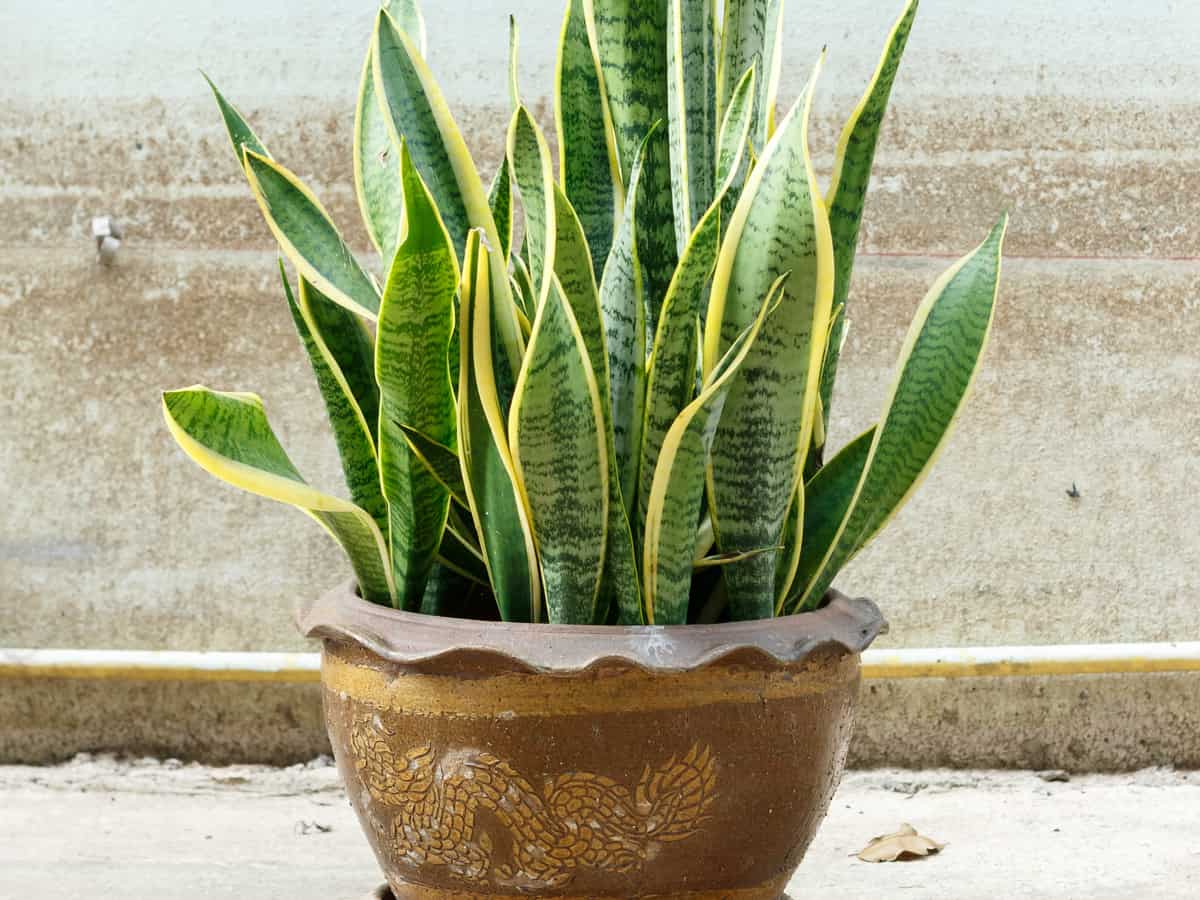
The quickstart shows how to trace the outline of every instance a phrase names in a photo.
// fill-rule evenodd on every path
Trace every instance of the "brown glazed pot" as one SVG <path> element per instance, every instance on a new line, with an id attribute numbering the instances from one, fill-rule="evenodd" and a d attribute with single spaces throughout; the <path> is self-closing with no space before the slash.
<path id="1" fill-rule="evenodd" d="M 322 682 L 327 725 L 341 775 L 396 900 L 464 900 L 471 897 L 778 899 L 825 815 L 843 768 L 859 683 L 859 654 L 883 628 L 880 612 L 871 601 L 837 595 L 819 612 L 763 621 L 683 627 L 585 627 L 482 622 L 405 613 L 365 602 L 347 584 L 300 613 L 302 631 L 323 640 Z"/>

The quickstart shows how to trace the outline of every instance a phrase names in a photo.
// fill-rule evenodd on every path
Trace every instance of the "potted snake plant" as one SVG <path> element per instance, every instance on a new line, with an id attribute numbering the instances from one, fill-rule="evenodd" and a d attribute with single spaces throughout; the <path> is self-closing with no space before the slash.
<path id="1" fill-rule="evenodd" d="M 778 897 L 823 817 L 843 767 L 863 651 L 883 626 L 877 607 L 831 589 L 837 573 L 883 528 L 931 468 L 975 376 L 993 318 L 1005 220 L 935 282 L 918 306 L 877 424 L 832 453 L 826 440 L 858 236 L 876 141 L 918 2 L 909 0 L 887 38 L 877 71 L 843 130 L 829 187 L 817 182 L 807 137 L 820 60 L 796 104 L 777 116 L 782 0 L 702 0 L 568 0 L 553 85 L 557 154 L 518 90 L 513 26 L 506 153 L 487 187 L 425 59 L 425 25 L 414 0 L 391 0 L 379 12 L 361 75 L 352 149 L 358 201 L 379 264 L 360 262 L 312 192 L 274 157 L 235 107 L 213 88 L 238 161 L 281 252 L 281 289 L 324 398 L 345 473 L 348 500 L 307 484 L 276 438 L 257 395 L 194 387 L 163 394 L 167 426 L 186 454 L 221 480 L 303 510 L 345 548 L 355 578 L 301 609 L 302 630 L 324 641 L 322 676 L 329 734 L 350 796 L 396 897 Z"/>

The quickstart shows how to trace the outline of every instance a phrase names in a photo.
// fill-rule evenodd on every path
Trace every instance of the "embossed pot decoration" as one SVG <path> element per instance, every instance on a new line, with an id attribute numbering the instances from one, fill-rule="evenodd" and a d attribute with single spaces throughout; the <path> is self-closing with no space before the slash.
<path id="1" fill-rule="evenodd" d="M 842 770 L 859 681 L 859 655 L 883 624 L 874 603 L 837 595 L 819 611 L 772 620 L 685 627 L 584 627 L 483 622 L 409 614 L 366 603 L 347 584 L 300 614 L 304 633 L 324 640 L 322 680 L 328 730 L 350 798 L 396 898 L 606 897 L 778 898 L 825 814 Z"/>

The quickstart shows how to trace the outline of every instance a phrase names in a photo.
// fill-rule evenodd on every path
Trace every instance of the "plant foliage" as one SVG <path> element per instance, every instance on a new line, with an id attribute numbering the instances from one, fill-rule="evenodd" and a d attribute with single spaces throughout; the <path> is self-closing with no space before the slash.
<path id="1" fill-rule="evenodd" d="M 777 116 L 783 0 L 725 0 L 719 17 L 715 0 L 567 0 L 554 83 L 557 165 L 542 127 L 519 97 L 516 25 L 510 31 L 512 113 L 500 168 L 486 187 L 425 59 L 425 25 L 415 0 L 391 0 L 380 9 L 364 63 L 354 129 L 354 176 L 362 217 L 380 263 L 361 264 L 313 193 L 272 155 L 235 107 L 212 87 L 239 164 L 297 283 L 294 290 L 281 261 L 284 295 L 328 409 L 351 500 L 310 488 L 279 445 L 257 396 L 195 387 L 163 395 L 168 427 L 185 452 L 209 472 L 239 487 L 295 506 L 320 522 L 347 552 L 364 598 L 406 610 L 570 624 L 666 624 L 770 617 L 818 608 L 838 572 L 883 528 L 930 470 L 975 376 L 992 323 L 1006 220 L 936 282 L 917 309 L 879 423 L 832 455 L 826 441 L 860 223 L 878 136 L 918 3 L 909 0 L 889 34 L 876 72 L 841 135 L 829 189 L 820 186 L 808 150 L 809 121 L 821 60 L 794 106 Z"/>

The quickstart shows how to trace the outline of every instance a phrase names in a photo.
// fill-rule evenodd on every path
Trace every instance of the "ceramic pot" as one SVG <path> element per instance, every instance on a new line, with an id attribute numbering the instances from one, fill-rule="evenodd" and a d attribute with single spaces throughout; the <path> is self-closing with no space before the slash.
<path id="1" fill-rule="evenodd" d="M 328 730 L 341 775 L 396 900 L 471 898 L 694 898 L 772 900 L 779 897 L 823 819 L 842 772 L 859 685 L 860 653 L 884 626 L 873 602 L 836 595 L 820 611 L 777 619 L 706 626 L 654 627 L 585 627 L 482 622 L 401 612 L 365 602 L 346 584 L 300 613 L 302 631 L 323 640 L 322 683 Z"/>

